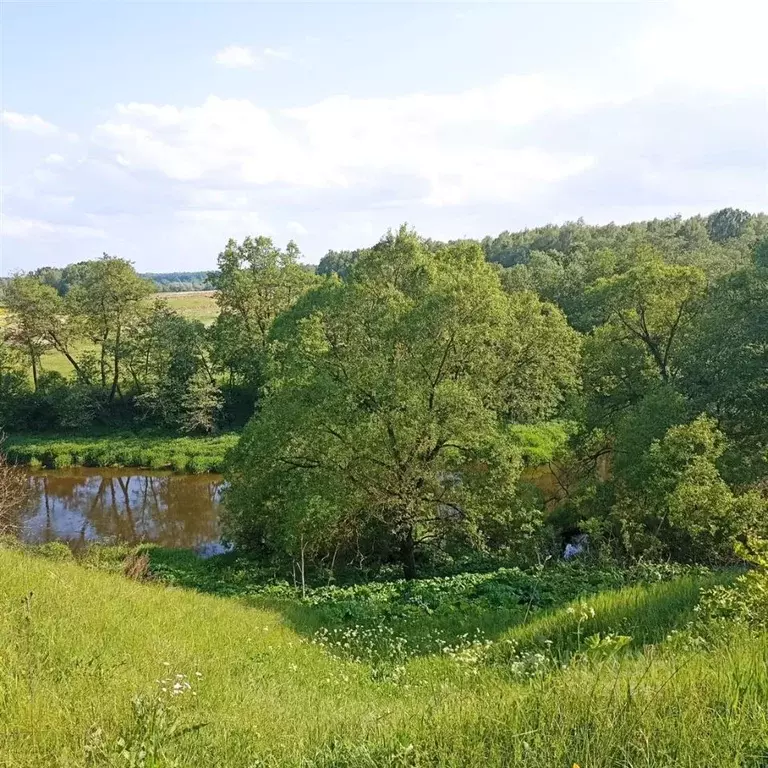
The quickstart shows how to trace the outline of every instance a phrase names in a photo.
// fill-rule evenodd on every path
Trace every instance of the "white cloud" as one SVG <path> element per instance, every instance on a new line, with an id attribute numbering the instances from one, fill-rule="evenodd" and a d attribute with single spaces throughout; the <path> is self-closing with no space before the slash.
<path id="1" fill-rule="evenodd" d="M 271 58 L 289 61 L 293 60 L 293 54 L 288 48 L 276 48 L 266 47 L 263 52 L 263 56 L 266 58 Z"/>
<path id="2" fill-rule="evenodd" d="M 53 153 L 48 155 L 45 159 L 45 164 L 55 165 L 59 165 L 65 163 L 65 158 L 59 154 Z"/>
<path id="3" fill-rule="evenodd" d="M 672 6 L 672 13 L 640 36 L 630 50 L 636 80 L 650 89 L 680 85 L 691 88 L 722 91 L 735 94 L 758 93 L 765 95 L 768 90 L 768 64 L 765 47 L 765 31 L 768 26 L 768 5 L 762 0 L 731 0 L 726 7 L 717 0 L 677 0 Z"/>
<path id="4" fill-rule="evenodd" d="M 298 235 L 304 235 L 308 234 L 308 230 L 304 225 L 297 221 L 289 221 L 287 225 L 287 229 L 292 233 Z"/>
<path id="5" fill-rule="evenodd" d="M 95 129 L 94 140 L 122 158 L 120 162 L 136 169 L 157 172 L 179 182 L 212 182 L 221 187 L 279 185 L 309 189 L 346 189 L 389 185 L 392 178 L 412 179 L 411 186 L 421 188 L 416 198 L 435 206 L 484 201 L 514 201 L 535 191 L 536 187 L 580 173 L 593 163 L 589 155 L 550 151 L 508 138 L 506 133 L 547 116 L 575 115 L 602 103 L 620 103 L 622 95 L 600 94 L 573 83 L 535 75 L 504 78 L 490 85 L 449 94 L 414 94 L 391 98 L 363 99 L 339 95 L 306 107 L 271 112 L 247 100 L 210 97 L 200 106 L 180 106 L 133 103 L 118 105 L 113 116 Z"/>
<path id="6" fill-rule="evenodd" d="M 54 237 L 81 238 L 92 238 L 103 239 L 107 236 L 104 230 L 86 226 L 54 223 L 37 219 L 25 218 L 3 215 L 0 218 L 0 234 L 4 237 L 19 239 L 38 239 Z"/>
<path id="7" fill-rule="evenodd" d="M 218 51 L 214 56 L 214 61 L 218 64 L 227 68 L 236 69 L 262 69 L 267 60 L 293 61 L 293 52 L 287 48 L 280 48 L 266 47 L 259 53 L 249 47 L 240 45 L 230 45 Z"/>
<path id="8" fill-rule="evenodd" d="M 261 59 L 248 47 L 236 45 L 230 45 L 217 52 L 214 57 L 215 62 L 220 65 L 229 68 L 246 68 L 253 69 L 260 68 L 262 64 Z"/>
<path id="9" fill-rule="evenodd" d="M 7 127 L 12 130 L 32 133 L 39 136 L 52 136 L 59 132 L 59 128 L 36 114 L 25 114 L 3 110 L 0 118 L 0 122 Z"/>

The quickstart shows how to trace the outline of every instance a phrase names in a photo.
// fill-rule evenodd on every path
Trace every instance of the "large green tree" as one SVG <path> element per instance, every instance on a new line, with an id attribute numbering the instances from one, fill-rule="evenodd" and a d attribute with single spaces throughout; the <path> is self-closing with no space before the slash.
<path id="1" fill-rule="evenodd" d="M 768 449 L 768 268 L 753 267 L 741 270 L 725 277 L 714 285 L 682 349 L 681 362 L 682 375 L 680 385 L 699 410 L 704 410 L 714 416 L 737 450 L 738 457 L 730 451 L 727 459 L 740 465 L 743 481 L 765 472 L 765 463 L 761 460 Z"/>
<path id="2" fill-rule="evenodd" d="M 457 536 L 483 547 L 487 528 L 504 525 L 510 544 L 525 534 L 527 520 L 519 519 L 516 493 L 521 461 L 508 424 L 549 418 L 567 393 L 575 387 L 579 341 L 559 310 L 526 293 L 505 294 L 495 270 L 485 262 L 480 247 L 469 243 L 430 248 L 414 233 L 401 229 L 361 256 L 344 282 L 331 278 L 277 320 L 271 335 L 269 392 L 236 449 L 230 466 L 226 524 L 229 536 L 245 546 L 266 546 L 277 552 L 308 551 L 319 553 L 347 546 L 374 529 L 401 561 L 407 578 L 415 575 L 419 547 Z"/>
<path id="3" fill-rule="evenodd" d="M 288 309 L 313 285 L 317 284 L 318 278 L 299 264 L 300 253 L 296 244 L 291 241 L 283 252 L 267 237 L 248 238 L 240 244 L 231 239 L 218 258 L 218 271 L 209 276 L 217 292 L 216 297 L 220 312 L 211 332 L 214 360 L 221 369 L 229 373 L 231 379 L 255 391 L 261 383 L 263 355 L 267 339 L 274 320 L 282 312 Z"/>
<path id="4" fill-rule="evenodd" d="M 109 402 L 114 399 L 120 385 L 120 365 L 128 336 L 137 326 L 141 317 L 144 301 L 153 291 L 152 283 L 139 277 L 130 261 L 104 254 L 101 259 L 85 263 L 78 275 L 78 280 L 68 292 L 67 301 L 73 312 L 82 319 L 86 333 L 99 349 L 99 369 L 102 387 L 109 388 Z"/>

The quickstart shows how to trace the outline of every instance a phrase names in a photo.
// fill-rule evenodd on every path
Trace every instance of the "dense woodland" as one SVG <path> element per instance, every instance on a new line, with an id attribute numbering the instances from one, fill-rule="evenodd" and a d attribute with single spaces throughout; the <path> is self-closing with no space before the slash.
<path id="1" fill-rule="evenodd" d="M 226 527 L 229 540 L 274 559 L 326 568 L 399 562 L 409 578 L 426 565 L 482 555 L 522 563 L 542 561 L 577 533 L 587 533 L 594 555 L 625 559 L 667 559 L 714 564 L 733 562 L 735 543 L 768 533 L 768 216 L 727 209 L 702 217 L 592 227 L 578 221 L 473 241 L 435 243 L 404 227 L 364 250 L 328 253 L 314 273 L 300 263 L 301 254 L 292 242 L 283 251 L 264 237 L 228 242 L 208 280 L 215 291 L 220 314 L 209 327 L 173 312 L 127 261 L 112 257 L 14 277 L 4 285 L 5 331 L 0 350 L 0 425 L 10 432 L 156 427 L 194 435 L 247 425 L 229 460 Z M 549 499 L 525 481 L 527 471 L 548 462 L 559 483 Z M 70 375 L 45 369 L 51 350 L 67 359 Z"/>

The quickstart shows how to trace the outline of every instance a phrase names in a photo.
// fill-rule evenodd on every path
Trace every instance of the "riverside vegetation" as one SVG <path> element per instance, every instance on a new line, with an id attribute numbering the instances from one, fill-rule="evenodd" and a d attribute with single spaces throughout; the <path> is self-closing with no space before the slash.
<path id="1" fill-rule="evenodd" d="M 163 547 L 90 547 L 73 554 L 62 543 L 23 549 L 8 540 L 1 550 L 0 761 L 11 766 L 580 766 L 765 766 L 768 749 L 768 217 L 727 208 L 708 216 L 591 228 L 579 222 L 468 242 L 436 243 L 403 227 L 367 250 L 328 254 L 314 273 L 300 267 L 295 245 L 279 250 L 266 237 L 228 243 L 212 276 L 219 314 L 209 327 L 147 301 L 149 288 L 128 263 L 111 257 L 70 267 L 57 286 L 42 273 L 15 277 L 5 287 L 7 337 L 0 347 L 0 422 L 11 435 L 7 451 L 21 461 L 145 461 L 137 439 L 122 452 L 80 443 L 35 448 L 31 428 L 124 433 L 152 427 L 182 440 L 227 440 L 222 524 L 234 552 L 205 560 Z M 46 372 L 43 358 L 53 348 L 71 364 L 67 377 Z M 544 464 L 554 481 L 543 490 L 529 482 L 533 468 Z M 6 487 L 14 487 L 20 469 L 5 462 Z M 575 562 L 562 563 L 564 544 L 579 553 Z M 12 493 L 0 516 L 12 520 Z M 177 464 L 192 467 L 190 446 Z M 240 436 L 213 434 L 244 426 Z"/>

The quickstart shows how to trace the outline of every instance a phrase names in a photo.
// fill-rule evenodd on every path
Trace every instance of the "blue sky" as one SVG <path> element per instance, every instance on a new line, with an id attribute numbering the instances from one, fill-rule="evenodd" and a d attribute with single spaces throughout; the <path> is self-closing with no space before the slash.
<path id="1" fill-rule="evenodd" d="M 768 208 L 768 70 L 763 37 L 768 19 L 758 0 L 665 2 L 393 3 L 290 3 L 114 2 L 2 3 L 2 250 L 0 274 L 96 257 L 105 252 L 130 258 L 142 272 L 209 269 L 228 238 L 267 233 L 280 244 L 295 238 L 309 262 L 316 262 L 327 250 L 369 245 L 388 229 L 406 221 L 435 239 L 474 236 L 582 217 L 595 223 L 710 211 L 728 204 L 760 211 Z"/>

